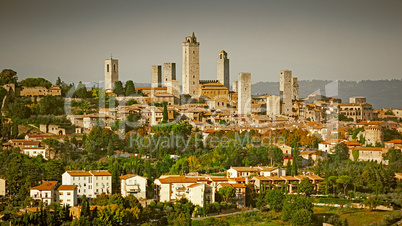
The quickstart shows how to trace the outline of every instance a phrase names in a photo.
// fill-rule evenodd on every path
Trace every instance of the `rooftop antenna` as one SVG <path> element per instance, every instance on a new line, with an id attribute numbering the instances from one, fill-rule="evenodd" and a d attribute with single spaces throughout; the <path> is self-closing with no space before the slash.
<path id="1" fill-rule="evenodd" d="M 110 56 L 110 59 L 112 59 L 112 53 Z"/>

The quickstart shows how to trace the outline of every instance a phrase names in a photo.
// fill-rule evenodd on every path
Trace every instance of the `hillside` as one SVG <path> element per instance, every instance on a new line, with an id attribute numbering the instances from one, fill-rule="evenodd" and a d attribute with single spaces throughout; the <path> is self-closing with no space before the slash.
<path id="1" fill-rule="evenodd" d="M 338 98 L 341 98 L 343 102 L 348 102 L 350 96 L 365 96 L 369 103 L 373 104 L 373 108 L 379 109 L 382 108 L 402 108 L 402 80 L 392 79 L 394 80 L 365 80 L 357 82 L 355 81 L 339 81 L 338 86 Z M 312 93 L 319 93 L 325 95 L 325 86 L 333 81 L 319 80 L 313 80 L 311 81 L 299 81 L 299 88 L 300 98 L 303 98 Z M 252 85 L 252 95 L 261 94 L 279 94 L 279 82 L 259 82 Z"/>

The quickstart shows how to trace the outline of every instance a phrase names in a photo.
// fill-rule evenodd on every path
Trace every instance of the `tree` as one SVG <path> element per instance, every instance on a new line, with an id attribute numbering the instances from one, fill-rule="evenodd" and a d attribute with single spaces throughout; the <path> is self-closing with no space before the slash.
<path id="1" fill-rule="evenodd" d="M 335 196 L 335 188 L 336 184 L 337 176 L 331 176 L 327 178 L 327 182 L 330 184 L 332 184 L 333 188 L 333 193 Z"/>
<path id="2" fill-rule="evenodd" d="M 163 112 L 163 116 L 162 123 L 167 123 L 168 121 L 168 117 L 167 104 L 165 103 L 163 107 L 164 107 Z"/>
<path id="3" fill-rule="evenodd" d="M 31 87 L 40 86 L 48 88 L 51 87 L 52 83 L 49 81 L 43 78 L 28 78 L 21 81 L 21 85 L 27 87 Z"/>
<path id="4" fill-rule="evenodd" d="M 112 140 L 110 140 L 108 145 L 107 152 L 108 156 L 112 156 L 114 153 L 114 149 Z"/>
<path id="5" fill-rule="evenodd" d="M 341 175 L 343 176 L 339 176 L 336 180 L 336 183 L 341 184 L 343 185 L 344 189 L 344 195 L 346 195 L 346 189 L 349 183 L 350 184 L 351 184 L 353 180 L 352 177 L 351 177 L 347 175 Z"/>
<path id="6" fill-rule="evenodd" d="M 292 219 L 292 225 L 300 226 L 311 225 L 313 224 L 313 214 L 312 212 L 307 210 L 308 209 L 300 209 L 293 214 Z"/>
<path id="7" fill-rule="evenodd" d="M 352 152 L 352 154 L 354 161 L 358 161 L 359 157 L 359 150 L 355 149 L 353 149 Z"/>
<path id="8" fill-rule="evenodd" d="M 235 196 L 236 190 L 234 187 L 230 186 L 227 186 L 220 188 L 218 192 L 223 197 L 225 201 L 228 201 L 228 199 L 233 197 Z"/>
<path id="9" fill-rule="evenodd" d="M 37 108 L 38 108 L 38 112 L 36 112 L 40 115 L 60 115 L 64 114 L 64 102 L 62 98 L 54 96 L 48 96 L 45 96 L 39 100 Z"/>
<path id="10" fill-rule="evenodd" d="M 131 96 L 135 94 L 135 86 L 132 80 L 128 80 L 125 85 L 126 85 L 125 88 L 125 95 L 127 96 Z"/>
<path id="11" fill-rule="evenodd" d="M 267 203 L 270 207 L 271 210 L 276 210 L 274 211 L 279 212 L 281 211 L 283 206 L 283 202 L 285 198 L 285 196 L 281 190 L 277 188 L 268 191 L 266 195 L 266 199 Z"/>
<path id="12" fill-rule="evenodd" d="M 285 198 L 282 213 L 282 219 L 285 221 L 292 219 L 294 214 L 299 210 L 304 209 L 308 211 L 309 212 L 313 213 L 313 206 L 312 202 L 309 198 L 305 196 L 295 195 L 287 195 L 286 200 Z"/>
<path id="13" fill-rule="evenodd" d="M 343 143 L 339 143 L 333 148 L 335 149 L 334 154 L 335 160 L 338 162 L 342 160 L 344 160 L 348 159 L 349 155 L 348 151 L 348 147 Z"/>
<path id="14" fill-rule="evenodd" d="M 118 96 L 120 96 L 124 95 L 124 91 L 122 82 L 120 81 L 116 81 L 113 86 L 113 93 Z"/>
<path id="15" fill-rule="evenodd" d="M 314 185 L 310 183 L 310 182 L 308 178 L 304 178 L 298 186 L 298 190 L 302 193 L 305 193 L 306 196 L 311 196 L 309 195 L 313 192 L 314 188 Z"/>
<path id="16" fill-rule="evenodd" d="M 6 84 L 17 84 L 18 77 L 17 76 L 17 72 L 14 71 L 10 69 L 3 69 L 1 73 L 0 74 L 0 86 L 2 86 Z"/>
<path id="17" fill-rule="evenodd" d="M 76 89 L 75 94 L 78 98 L 86 98 L 87 96 L 87 89 L 85 85 L 80 81 Z"/>

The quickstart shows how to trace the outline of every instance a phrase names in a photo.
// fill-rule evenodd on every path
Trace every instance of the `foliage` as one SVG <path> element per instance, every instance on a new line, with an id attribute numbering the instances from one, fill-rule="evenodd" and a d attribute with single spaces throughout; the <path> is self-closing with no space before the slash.
<path id="1" fill-rule="evenodd" d="M 293 195 L 287 195 L 287 196 L 284 202 L 282 213 L 282 219 L 285 221 L 292 219 L 293 219 L 293 215 L 298 211 L 304 209 L 312 213 L 313 211 L 313 206 L 312 202 L 309 198 L 305 196 Z"/>
<path id="2" fill-rule="evenodd" d="M 220 188 L 218 192 L 219 194 L 223 196 L 224 200 L 227 201 L 231 198 L 235 196 L 236 190 L 234 187 L 230 186 L 225 186 L 221 188 Z"/>
<path id="3" fill-rule="evenodd" d="M 359 157 L 359 150 L 355 149 L 353 149 L 352 152 L 353 159 L 354 161 L 358 161 Z"/>
<path id="4" fill-rule="evenodd" d="M 125 96 L 131 96 L 135 94 L 135 86 L 132 80 L 128 80 L 125 85 Z"/>
<path id="5" fill-rule="evenodd" d="M 266 193 L 266 202 L 270 207 L 270 209 L 279 212 L 282 210 L 283 204 L 285 197 L 282 190 L 277 188 L 270 190 Z"/>
<path id="6" fill-rule="evenodd" d="M 3 69 L 1 73 L 0 74 L 0 86 L 2 86 L 6 84 L 17 84 L 18 77 L 17 76 L 17 72 L 14 71 L 10 69 Z"/>
<path id="7" fill-rule="evenodd" d="M 25 79 L 20 82 L 21 85 L 27 87 L 33 87 L 40 86 L 48 88 L 51 87 L 52 83 L 47 80 L 43 78 L 38 77 L 36 78 L 29 78 Z"/>
<path id="8" fill-rule="evenodd" d="M 307 196 L 310 196 L 312 193 L 314 189 L 314 185 L 309 181 L 309 177 L 308 179 L 307 177 L 303 179 L 298 186 L 298 188 L 299 192 L 303 193 Z"/>
<path id="9" fill-rule="evenodd" d="M 124 91 L 123 85 L 121 81 L 116 81 L 113 86 L 113 93 L 118 96 L 121 96 L 125 94 Z"/>
<path id="10" fill-rule="evenodd" d="M 292 216 L 292 225 L 303 226 L 308 225 L 312 225 L 313 223 L 313 215 L 312 211 L 310 211 L 306 209 L 298 209 Z"/>
<path id="11" fill-rule="evenodd" d="M 353 180 L 352 177 L 351 177 L 347 175 L 341 175 L 343 176 L 339 176 L 336 180 L 336 183 L 343 185 L 344 189 L 344 195 L 346 195 L 346 189 L 349 184 L 351 184 Z"/>

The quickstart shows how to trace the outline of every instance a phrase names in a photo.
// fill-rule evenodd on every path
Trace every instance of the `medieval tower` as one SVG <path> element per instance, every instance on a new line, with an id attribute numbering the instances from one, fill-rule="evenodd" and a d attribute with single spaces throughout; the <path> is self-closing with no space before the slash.
<path id="1" fill-rule="evenodd" d="M 229 69 L 229 59 L 227 58 L 227 54 L 223 49 L 219 54 L 219 56 L 217 62 L 217 80 L 227 88 L 230 89 Z"/>
<path id="2" fill-rule="evenodd" d="M 162 87 L 162 70 L 161 65 L 152 65 L 152 88 L 161 87 Z"/>
<path id="3" fill-rule="evenodd" d="M 119 71 L 118 64 L 118 60 L 116 59 L 112 59 L 112 56 L 110 59 L 106 59 L 105 62 L 104 66 L 105 76 L 105 90 L 109 89 L 109 90 L 113 89 L 114 83 L 119 80 L 118 75 L 118 69 Z"/>
<path id="4" fill-rule="evenodd" d="M 293 89 L 292 82 L 293 84 L 292 75 L 292 71 L 286 70 L 280 72 L 280 98 L 282 106 L 281 107 L 281 113 L 285 115 L 289 115 L 292 114 L 292 107 Z"/>
<path id="5" fill-rule="evenodd" d="M 187 36 L 182 44 L 182 80 L 183 94 L 187 94 L 193 96 L 198 95 L 199 77 L 199 46 L 200 44 L 195 36 L 193 31 L 192 36 Z"/>
<path id="6" fill-rule="evenodd" d="M 170 81 L 175 80 L 176 80 L 176 63 L 164 63 L 163 66 L 163 83 L 167 88 L 167 85 Z"/>
<path id="7" fill-rule="evenodd" d="M 251 74 L 249 73 L 239 73 L 238 84 L 238 115 L 246 115 L 251 113 Z"/>

